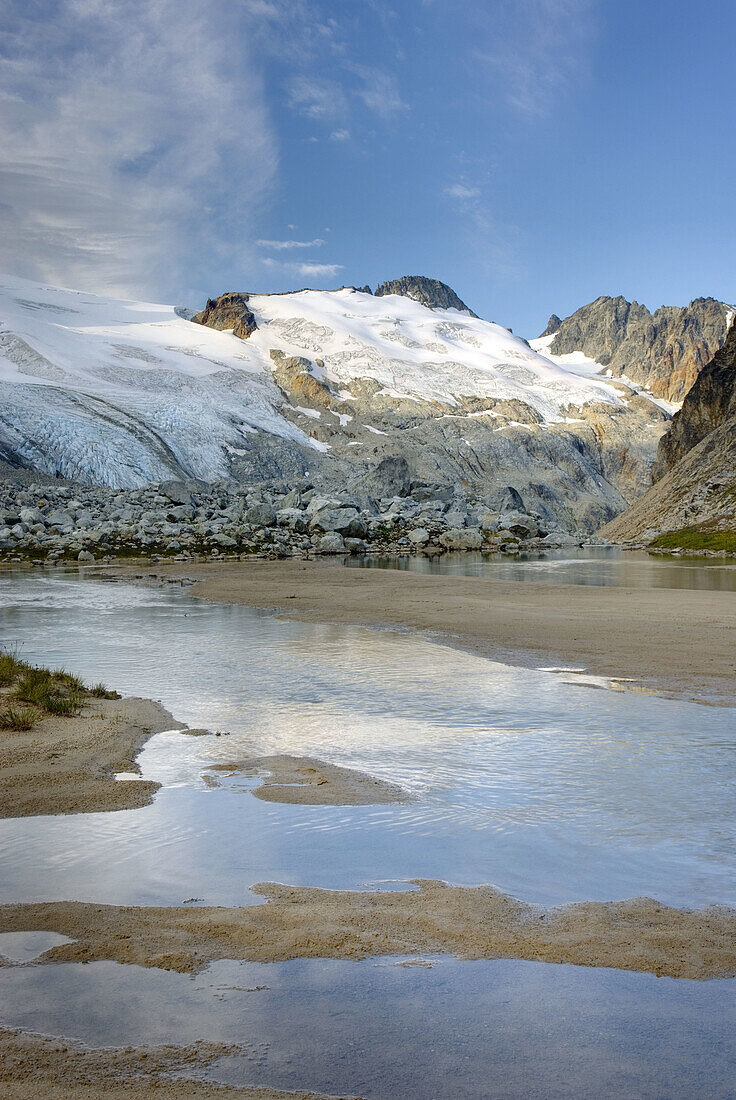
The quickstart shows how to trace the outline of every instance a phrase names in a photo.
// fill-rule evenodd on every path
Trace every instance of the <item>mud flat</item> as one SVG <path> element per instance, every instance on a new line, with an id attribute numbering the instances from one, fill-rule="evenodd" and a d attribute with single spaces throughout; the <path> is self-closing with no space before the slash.
<path id="1" fill-rule="evenodd" d="M 160 563 L 144 574 L 133 566 L 121 566 L 106 573 L 126 579 L 184 578 L 194 581 L 187 593 L 217 602 L 277 610 L 305 620 L 400 628 L 405 627 L 438 634 L 467 649 L 511 663 L 531 665 L 581 665 L 593 674 L 644 681 L 651 688 L 693 698 L 732 702 L 736 691 L 736 593 L 730 592 L 547 585 L 462 576 L 426 575 L 394 570 L 347 569 L 333 562 L 252 561 L 233 563 Z"/>
<path id="2" fill-rule="evenodd" d="M 335 891 L 262 882 L 251 889 L 268 899 L 266 904 L 235 908 L 203 907 L 125 907 L 72 902 L 1 905 L 0 932 L 51 931 L 71 938 L 74 942 L 57 945 L 38 957 L 38 963 L 108 961 L 196 973 L 215 960 L 226 958 L 262 962 L 314 957 L 356 959 L 382 955 L 452 954 L 464 959 L 507 958 L 643 971 L 662 976 L 705 980 L 736 976 L 736 911 L 722 907 L 693 910 L 672 908 L 645 897 L 616 902 L 585 902 L 547 909 L 520 901 L 489 886 L 454 887 L 438 881 L 418 880 L 406 891 Z"/>
<path id="3" fill-rule="evenodd" d="M 329 764 L 314 758 L 283 754 L 249 758 L 239 761 L 211 765 L 204 777 L 210 787 L 219 785 L 212 772 L 230 776 L 241 774 L 261 774 L 261 785 L 251 792 L 261 800 L 282 803 L 314 805 L 363 805 L 401 803 L 413 800 L 401 787 L 355 770 Z"/>
<path id="4" fill-rule="evenodd" d="M 30 730 L 3 730 L 0 751 L 0 818 L 135 809 L 149 804 L 161 784 L 143 780 L 115 780 L 115 773 L 139 773 L 135 757 L 150 736 L 156 733 L 181 727 L 161 705 L 149 699 L 125 698 L 120 700 L 88 699 L 79 715 L 61 717 L 49 716 L 36 721 Z"/>
<path id="5" fill-rule="evenodd" d="M 169 1074 L 200 1070 L 223 1056 L 244 1053 L 241 1047 L 202 1041 L 187 1047 L 163 1046 L 156 1047 L 90 1048 L 70 1040 L 53 1038 L 0 1028 L 0 1093 L 9 1100 L 36 1100 L 40 1096 L 53 1100 L 70 1100 L 74 1098 L 119 1100 L 154 1097 L 196 1100 L 213 1097 L 241 1097 L 245 1100 L 326 1100 L 312 1093 L 279 1091 L 266 1088 L 240 1088 L 182 1080 L 172 1080 Z"/>

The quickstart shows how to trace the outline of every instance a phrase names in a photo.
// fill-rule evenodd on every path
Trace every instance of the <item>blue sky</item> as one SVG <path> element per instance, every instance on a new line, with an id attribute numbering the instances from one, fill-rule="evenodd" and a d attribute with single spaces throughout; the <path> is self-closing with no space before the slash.
<path id="1" fill-rule="evenodd" d="M 564 315 L 600 294 L 621 294 L 649 305 L 682 304 L 701 294 L 735 301 L 733 199 L 736 170 L 732 123 L 736 7 L 732 2 L 557 0 L 341 0 L 5 0 L 0 13 L 0 269 L 82 289 L 193 304 L 227 289 L 272 290 L 371 283 L 405 274 L 425 273 L 447 281 L 479 313 L 531 338 L 542 330 L 551 311 Z"/>

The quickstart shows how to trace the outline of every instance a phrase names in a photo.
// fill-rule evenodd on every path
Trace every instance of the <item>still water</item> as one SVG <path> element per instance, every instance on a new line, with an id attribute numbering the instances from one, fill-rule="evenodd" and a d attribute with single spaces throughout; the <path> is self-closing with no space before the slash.
<path id="1" fill-rule="evenodd" d="M 705 590 L 736 592 L 736 559 L 716 559 L 650 555 L 645 552 L 623 551 L 616 547 L 601 547 L 519 554 L 513 557 L 481 552 L 458 553 L 431 557 L 414 555 L 370 555 L 346 558 L 345 565 L 351 568 L 388 568 L 428 574 L 463 575 L 500 580 L 572 585 Z"/>
<path id="2" fill-rule="evenodd" d="M 197 601 L 178 588 L 146 589 L 48 574 L 0 578 L 0 639 L 28 659 L 68 669 L 126 692 L 157 698 L 180 720 L 228 734 L 219 738 L 189 738 L 173 731 L 151 739 L 139 758 L 144 777 L 164 783 L 152 805 L 136 811 L 0 821 L 0 901 L 74 899 L 123 904 L 246 904 L 259 901 L 248 886 L 264 879 L 329 887 L 394 889 L 409 877 L 440 878 L 463 884 L 489 882 L 529 901 L 551 904 L 646 894 L 677 905 L 736 904 L 736 834 L 733 769 L 736 710 L 598 689 L 576 676 L 511 667 L 409 634 L 279 620 L 267 613 Z M 359 964 L 314 960 L 275 965 L 218 963 L 196 979 L 112 965 L 0 968 L 0 1022 L 107 1043 L 150 1041 L 188 1041 L 188 1026 L 199 1036 L 267 1044 L 268 1057 L 233 1059 L 213 1070 L 216 1079 L 382 1097 L 584 1096 L 728 1096 L 735 982 L 693 983 L 611 971 L 510 962 L 463 963 L 441 958 L 428 970 L 381 959 Z M 357 807 L 287 806 L 261 802 L 249 794 L 256 780 L 243 776 L 214 789 L 205 781 L 209 766 L 254 752 L 299 752 L 365 770 L 404 785 L 417 799 L 403 806 Z"/>

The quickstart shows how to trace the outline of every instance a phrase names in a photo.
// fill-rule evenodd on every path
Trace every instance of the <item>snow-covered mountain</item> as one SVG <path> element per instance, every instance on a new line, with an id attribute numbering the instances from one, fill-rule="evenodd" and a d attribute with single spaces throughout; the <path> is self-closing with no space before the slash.
<path id="1" fill-rule="evenodd" d="M 6 278 L 0 279 L 0 460 L 71 480 L 115 487 L 135 486 L 169 478 L 195 477 L 203 480 L 301 477 L 343 485 L 357 479 L 389 453 L 404 456 L 417 480 L 466 486 L 488 498 L 510 485 L 525 495 L 527 506 L 564 512 L 589 526 L 611 517 L 643 489 L 667 414 L 620 382 L 587 376 L 550 360 L 504 328 L 457 309 L 434 309 L 398 294 L 375 295 L 351 289 L 246 296 L 257 328 L 245 339 L 192 322 L 190 312 L 165 305 L 113 299 Z"/>

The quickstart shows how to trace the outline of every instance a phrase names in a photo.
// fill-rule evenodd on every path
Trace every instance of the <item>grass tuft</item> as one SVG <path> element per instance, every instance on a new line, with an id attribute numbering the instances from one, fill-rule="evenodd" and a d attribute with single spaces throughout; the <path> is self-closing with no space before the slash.
<path id="1" fill-rule="evenodd" d="M 0 729 L 5 729 L 21 731 L 26 731 L 32 729 L 37 717 L 36 712 L 31 708 L 23 708 L 19 709 L 8 707 L 4 711 L 0 711 Z"/>
<path id="2" fill-rule="evenodd" d="M 116 691 L 108 689 L 103 683 L 98 683 L 89 690 L 88 694 L 96 698 L 107 699 L 120 699 L 121 695 Z"/>
<path id="3" fill-rule="evenodd" d="M 719 530 L 709 529 L 702 525 L 695 525 L 679 529 L 665 532 L 653 540 L 649 545 L 654 549 L 688 550 L 699 551 L 706 550 L 725 551 L 730 554 L 736 554 L 736 530 Z"/>

